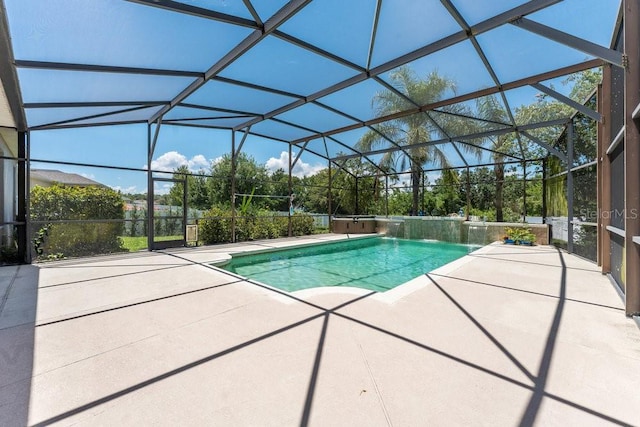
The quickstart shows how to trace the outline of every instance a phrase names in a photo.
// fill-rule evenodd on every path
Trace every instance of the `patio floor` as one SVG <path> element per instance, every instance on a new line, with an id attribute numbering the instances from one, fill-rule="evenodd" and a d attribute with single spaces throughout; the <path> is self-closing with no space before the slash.
<path id="1" fill-rule="evenodd" d="M 494 244 L 386 294 L 376 295 L 369 291 L 324 289 L 288 295 L 220 271 L 206 264 L 230 252 L 348 237 L 324 234 L 310 237 L 94 258 L 0 269 L 0 426 L 45 425 L 192 425 L 315 426 L 516 425 L 640 425 L 640 329 L 624 315 L 622 302 L 607 278 L 591 263 L 551 247 L 523 247 Z"/>

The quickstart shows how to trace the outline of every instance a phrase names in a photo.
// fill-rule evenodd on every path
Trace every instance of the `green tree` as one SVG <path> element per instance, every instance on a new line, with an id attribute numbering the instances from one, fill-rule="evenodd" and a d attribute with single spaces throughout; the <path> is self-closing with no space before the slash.
<path id="1" fill-rule="evenodd" d="M 268 172 L 265 166 L 257 163 L 254 158 L 244 153 L 240 153 L 236 160 L 236 194 L 244 194 L 267 195 L 271 194 L 271 185 Z M 225 154 L 222 159 L 212 165 L 211 172 L 211 177 L 208 181 L 209 192 L 212 204 L 219 206 L 230 206 L 231 202 L 231 154 Z M 260 198 L 256 198 L 255 203 L 257 208 L 268 207 L 267 199 Z M 239 199 L 235 201 L 239 204 Z"/>
<path id="2" fill-rule="evenodd" d="M 504 187 L 504 220 L 510 222 L 516 222 L 521 221 L 523 212 L 523 202 L 524 190 L 522 178 L 521 174 L 516 174 L 515 171 L 511 171 L 505 176 Z"/>
<path id="3" fill-rule="evenodd" d="M 370 130 L 357 142 L 357 148 L 363 151 L 369 151 L 389 145 L 388 137 L 405 150 L 386 153 L 381 157 L 380 166 L 389 171 L 394 170 L 398 160 L 401 171 L 409 169 L 411 177 L 412 203 L 412 215 L 418 214 L 419 206 L 419 198 L 424 164 L 429 161 L 446 170 L 451 166 L 446 154 L 440 145 L 417 145 L 430 141 L 432 132 L 434 131 L 432 118 L 427 114 L 419 113 L 384 122 L 376 131 Z M 393 86 L 416 104 L 425 105 L 441 100 L 447 91 L 455 91 L 455 85 L 453 81 L 441 76 L 435 71 L 431 73 L 423 80 L 419 79 L 408 66 L 404 66 L 391 73 L 390 78 Z M 383 116 L 415 108 L 413 103 L 389 90 L 385 90 L 375 95 L 372 102 L 376 109 L 377 116 Z M 464 121 L 453 115 L 442 115 L 440 122 L 435 131 L 443 136 L 461 135 L 469 132 Z M 460 106 L 450 106 L 444 108 L 453 112 L 462 112 Z M 477 155 L 478 151 L 468 145 L 463 145 L 464 149 Z"/>
<path id="4" fill-rule="evenodd" d="M 188 206 L 195 209 L 205 210 L 211 207 L 211 200 L 210 200 L 207 182 L 207 178 L 205 174 L 205 171 L 201 170 L 194 176 L 190 176 L 188 180 Z"/>
<path id="5" fill-rule="evenodd" d="M 432 193 L 435 198 L 434 203 L 429 207 L 433 206 L 431 213 L 437 215 L 445 215 L 458 212 L 466 203 L 466 197 L 462 189 L 465 186 L 460 183 L 461 178 L 459 173 L 455 170 L 443 170 L 441 176 L 437 178 L 433 187 Z"/>
<path id="6" fill-rule="evenodd" d="M 539 172 L 528 178 L 527 186 L 526 213 L 529 216 L 542 216 L 542 189 L 543 185 L 542 176 Z"/>
<path id="7" fill-rule="evenodd" d="M 172 206 L 182 206 L 183 202 L 183 196 L 184 188 L 183 184 L 179 183 L 174 183 L 170 189 L 169 194 L 169 204 Z M 174 170 L 172 178 L 174 179 L 187 181 L 190 173 L 188 166 L 182 165 Z"/>
<path id="8" fill-rule="evenodd" d="M 505 213 L 505 204 L 508 204 L 509 218 L 517 217 L 522 210 L 522 200 L 519 200 L 520 207 L 515 207 L 518 201 L 516 196 L 523 197 L 522 184 L 515 183 L 515 177 L 505 177 L 505 159 L 509 154 L 527 158 L 542 158 L 547 154 L 545 149 L 523 135 L 518 136 L 511 134 L 492 136 L 486 138 L 490 143 L 490 147 L 495 153 L 491 155 L 494 163 L 495 185 L 494 203 L 497 221 L 504 221 Z M 542 122 L 570 116 L 573 111 L 569 106 L 541 94 L 534 104 L 520 106 L 515 109 L 515 122 L 519 124 Z M 595 158 L 596 141 L 595 134 L 595 122 L 579 113 L 574 120 L 577 140 L 581 142 L 575 146 L 576 162 L 585 162 Z M 494 96 L 487 96 L 478 100 L 476 106 L 479 115 L 484 121 L 483 130 L 495 129 L 497 124 L 507 124 L 511 122 L 501 102 Z M 601 71 L 597 69 L 574 74 L 565 80 L 562 84 L 573 84 L 569 97 L 581 103 L 591 94 L 601 79 Z M 527 131 L 534 138 L 553 145 L 564 128 L 559 125 Z M 539 192 L 535 183 L 529 182 L 527 186 L 527 213 L 541 212 L 541 186 Z M 566 153 L 566 142 L 561 139 L 557 148 Z M 595 110 L 595 99 L 591 98 L 587 104 Z M 528 172 L 527 180 L 533 178 Z M 506 184 L 512 188 L 506 189 Z"/>
<path id="9" fill-rule="evenodd" d="M 410 189 L 393 188 L 390 192 L 388 202 L 389 215 L 405 215 L 411 212 L 412 206 L 412 195 Z"/>
<path id="10" fill-rule="evenodd" d="M 584 164 L 596 160 L 597 152 L 597 122 L 582 113 L 575 114 L 574 121 L 574 164 L 579 165 Z M 597 108 L 597 101 L 594 95 L 584 104 L 595 111 Z M 562 140 L 562 144 L 566 149 L 566 139 Z"/>
<path id="11" fill-rule="evenodd" d="M 569 97 L 579 102 L 586 102 L 588 98 L 590 98 L 595 89 L 602 80 L 602 69 L 600 68 L 590 70 L 586 70 L 569 76 L 562 82 L 565 84 L 574 83 L 569 96 Z"/>
<path id="12" fill-rule="evenodd" d="M 332 182 L 334 205 L 334 212 L 341 214 L 372 214 L 376 213 L 377 203 L 381 198 L 383 187 L 380 178 L 376 173 L 379 172 L 373 165 L 363 162 L 359 157 L 347 160 L 341 164 L 342 168 L 337 170 L 332 177 Z"/>
<path id="13" fill-rule="evenodd" d="M 194 175 L 189 171 L 188 166 L 184 165 L 175 169 L 173 173 L 173 179 L 185 180 L 187 188 L 187 203 L 188 207 L 201 210 L 205 210 L 209 208 L 211 204 L 209 197 L 207 183 L 207 179 L 205 171 L 201 170 Z M 171 206 L 182 206 L 183 202 L 183 184 L 175 183 L 171 188 L 169 194 L 169 198 Z"/>
<path id="14" fill-rule="evenodd" d="M 270 178 L 272 195 L 277 197 L 265 200 L 265 203 L 270 209 L 283 212 L 289 210 L 289 199 L 284 196 L 289 196 L 289 178 L 288 173 L 281 168 L 280 168 L 272 172 Z M 292 176 L 292 185 L 295 188 L 299 188 L 300 179 L 298 177 Z M 299 194 L 296 192 L 296 199 L 299 200 Z"/>
<path id="15" fill-rule="evenodd" d="M 329 199 L 329 192 L 328 188 L 329 180 L 329 176 L 328 169 L 323 169 L 312 175 L 302 179 L 299 186 L 296 190 L 296 203 L 302 204 L 308 212 L 333 214 L 329 211 L 328 203 Z M 334 211 L 336 206 L 334 201 L 332 207 Z M 335 169 L 332 169 L 332 174 L 336 174 Z"/>
<path id="16" fill-rule="evenodd" d="M 506 134 L 502 135 L 494 135 L 486 138 L 490 143 L 490 149 L 493 150 L 492 157 L 494 164 L 493 169 L 495 181 L 494 192 L 494 204 L 496 215 L 496 221 L 500 222 L 504 221 L 504 215 L 503 211 L 504 199 L 505 165 L 505 156 L 519 148 L 515 140 L 511 134 Z M 509 118 L 502 104 L 494 95 L 478 99 L 477 104 L 477 109 L 480 117 L 484 118 L 483 126 L 484 130 L 490 130 L 495 129 L 497 123 L 509 123 Z"/>
<path id="17" fill-rule="evenodd" d="M 494 199 L 496 191 L 496 186 L 495 171 L 491 171 L 488 167 L 481 167 L 470 171 L 470 199 L 472 208 L 477 209 L 483 212 L 490 210 L 494 207 Z"/>

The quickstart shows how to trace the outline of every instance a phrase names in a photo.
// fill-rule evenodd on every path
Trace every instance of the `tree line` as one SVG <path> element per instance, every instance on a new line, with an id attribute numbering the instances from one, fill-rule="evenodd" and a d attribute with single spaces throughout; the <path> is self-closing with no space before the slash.
<path id="1" fill-rule="evenodd" d="M 413 207 L 413 191 L 407 180 L 391 174 L 386 180 L 372 164 L 354 158 L 341 163 L 341 168 L 331 167 L 331 211 L 329 211 L 329 169 L 325 168 L 312 175 L 302 177 L 292 176 L 293 205 L 296 210 L 312 213 L 339 215 L 368 214 L 383 215 L 411 215 Z M 508 221 L 518 220 L 525 211 L 529 215 L 541 215 L 542 182 L 540 173 L 529 175 L 526 186 L 514 167 L 506 174 L 502 183 L 496 182 L 493 170 L 487 167 L 470 168 L 468 173 L 464 170 L 448 170 L 432 181 L 421 174 L 420 185 L 417 190 L 418 200 L 418 214 L 439 216 L 457 213 L 462 210 L 466 213 L 468 200 L 471 206 L 470 215 L 484 216 L 488 220 L 496 220 L 495 207 L 496 186 L 501 185 L 503 189 L 503 215 Z M 249 201 L 252 211 L 274 211 L 287 212 L 289 208 L 289 176 L 283 169 L 272 171 L 247 154 L 240 154 L 237 159 L 236 178 L 236 208 L 239 212 L 243 202 Z M 225 156 L 220 160 L 212 164 L 210 170 L 192 173 L 185 167 L 177 168 L 173 173 L 173 178 L 187 181 L 187 203 L 189 208 L 205 211 L 214 208 L 229 210 L 231 206 L 230 156 Z M 182 206 L 182 185 L 174 185 L 168 194 L 155 201 L 174 206 Z M 526 210 L 522 203 L 526 187 Z"/>

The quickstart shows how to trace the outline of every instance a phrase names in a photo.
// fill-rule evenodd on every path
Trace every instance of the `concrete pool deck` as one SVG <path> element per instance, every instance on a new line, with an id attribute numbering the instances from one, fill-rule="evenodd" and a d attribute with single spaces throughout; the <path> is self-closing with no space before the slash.
<path id="1" fill-rule="evenodd" d="M 390 301 L 369 292 L 333 290 L 289 295 L 252 283 L 206 265 L 230 252 L 346 238 L 339 234 L 111 256 L 0 269 L 0 425 L 272 425 L 364 426 L 407 425 L 640 425 L 640 329 L 624 313 L 620 297 L 594 264 L 547 246 L 525 247 L 495 244 L 464 258 L 460 264 L 422 276 L 411 291 Z"/>

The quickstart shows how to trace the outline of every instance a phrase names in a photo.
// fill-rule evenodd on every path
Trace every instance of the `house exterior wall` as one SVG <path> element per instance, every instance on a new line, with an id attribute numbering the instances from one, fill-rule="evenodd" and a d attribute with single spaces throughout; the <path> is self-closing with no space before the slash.
<path id="1" fill-rule="evenodd" d="M 16 161 L 8 159 L 0 159 L 0 223 L 5 223 L 14 221 L 16 212 L 17 200 Z M 13 241 L 13 225 L 0 225 L 0 246 L 5 246 Z M 0 133 L 0 156 L 7 157 L 15 157 L 16 154 L 4 135 Z"/>
<path id="2" fill-rule="evenodd" d="M 52 186 L 53 184 L 52 182 L 43 180 L 36 177 L 32 174 L 30 178 L 30 189 L 33 189 L 35 186 L 48 187 Z"/>

